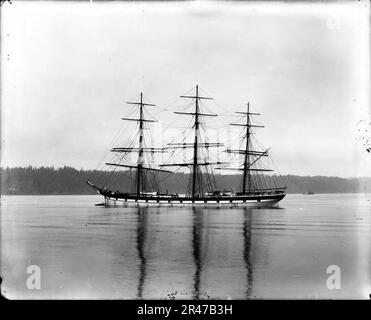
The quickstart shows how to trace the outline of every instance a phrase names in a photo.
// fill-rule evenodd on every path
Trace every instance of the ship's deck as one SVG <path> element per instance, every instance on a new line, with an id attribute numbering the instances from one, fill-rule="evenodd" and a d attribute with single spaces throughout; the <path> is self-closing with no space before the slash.
<path id="1" fill-rule="evenodd" d="M 243 194 L 233 194 L 207 195 L 194 197 L 190 196 L 182 196 L 175 194 L 158 194 L 154 195 L 150 194 L 142 194 L 139 196 L 135 194 L 117 192 L 113 192 L 109 190 L 99 190 L 99 193 L 110 199 L 129 201 L 150 202 L 167 203 L 165 202 L 190 203 L 207 203 L 232 202 L 230 203 L 239 202 L 269 200 L 281 200 L 285 195 L 285 188 L 276 188 L 274 189 L 268 189 L 260 190 Z"/>

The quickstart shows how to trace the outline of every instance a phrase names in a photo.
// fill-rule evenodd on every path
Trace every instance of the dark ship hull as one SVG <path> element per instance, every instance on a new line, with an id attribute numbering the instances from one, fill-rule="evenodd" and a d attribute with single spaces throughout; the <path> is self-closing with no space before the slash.
<path id="1" fill-rule="evenodd" d="M 215 207 L 223 206 L 232 207 L 249 207 L 253 208 L 268 207 L 273 207 L 286 196 L 284 188 L 270 189 L 251 192 L 250 194 L 240 195 L 214 195 L 198 197 L 183 196 L 174 194 L 144 194 L 139 197 L 135 194 L 115 192 L 108 190 L 101 189 L 88 182 L 88 184 L 96 189 L 98 193 L 104 196 L 104 202 L 100 205 L 108 207 L 146 206 L 192 206 Z"/>

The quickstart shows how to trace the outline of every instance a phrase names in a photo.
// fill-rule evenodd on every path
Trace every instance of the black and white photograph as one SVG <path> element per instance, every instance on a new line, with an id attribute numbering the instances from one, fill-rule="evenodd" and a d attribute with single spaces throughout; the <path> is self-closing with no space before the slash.
<path id="1" fill-rule="evenodd" d="M 163 318 L 185 314 L 231 315 L 233 300 L 369 300 L 371 296 L 371 119 L 370 96 L 370 1 L 364 1 L 121 1 L 5 1 L 1 0 L 1 295 L 8 300 L 139 300 L 143 303 L 135 312 L 139 316 L 159 315 Z M 166 300 L 209 301 L 206 305 L 183 304 L 183 308 L 159 307 Z M 156 309 L 144 303 L 151 299 L 159 302 Z M 213 300 L 226 302 L 212 305 Z"/>

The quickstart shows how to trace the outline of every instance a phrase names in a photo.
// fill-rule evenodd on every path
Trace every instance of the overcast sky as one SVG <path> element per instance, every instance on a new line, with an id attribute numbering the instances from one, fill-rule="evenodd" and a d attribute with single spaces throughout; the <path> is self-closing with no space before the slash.
<path id="1" fill-rule="evenodd" d="M 116 133 L 122 125 L 121 117 L 127 115 L 133 108 L 124 102 L 136 98 L 142 90 L 148 101 L 159 105 L 159 109 L 149 111 L 166 127 L 175 119 L 171 112 L 179 109 L 179 101 L 172 105 L 177 98 L 198 84 L 205 94 L 210 95 L 216 100 L 209 105 L 211 111 L 224 114 L 250 100 L 252 108 L 262 114 L 258 122 L 267 127 L 258 133 L 259 140 L 271 149 L 274 161 L 281 174 L 341 176 L 371 176 L 371 155 L 362 147 L 357 130 L 357 122 L 369 112 L 369 11 L 366 2 L 303 5 L 284 3 L 261 4 L 192 2 L 178 3 L 82 3 L 36 2 L 5 4 L 1 10 L 2 54 L 1 66 L 2 166 L 50 165 L 94 169 L 108 150 Z M 228 119 L 221 117 L 213 126 L 227 123 Z"/>

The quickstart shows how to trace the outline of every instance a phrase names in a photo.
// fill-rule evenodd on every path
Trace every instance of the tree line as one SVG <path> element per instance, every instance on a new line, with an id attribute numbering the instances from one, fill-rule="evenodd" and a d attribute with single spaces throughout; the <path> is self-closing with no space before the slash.
<path id="1" fill-rule="evenodd" d="M 134 173 L 128 172 L 118 172 L 114 175 L 109 171 L 85 170 L 78 170 L 74 168 L 65 166 L 60 168 L 48 167 L 28 167 L 0 168 L 1 184 L 1 194 L 6 195 L 12 194 L 17 195 L 65 195 L 74 194 L 78 195 L 89 194 L 94 194 L 97 192 L 87 185 L 86 181 L 89 179 L 99 186 L 105 185 L 113 190 L 130 191 L 133 181 Z M 346 193 L 371 192 L 371 178 L 347 178 L 320 176 L 308 176 L 285 175 L 278 177 L 264 176 L 267 180 L 280 180 L 282 185 L 287 185 L 287 193 Z M 163 193 L 168 190 L 172 192 L 185 193 L 187 186 L 188 174 L 176 173 L 169 175 L 161 173 L 157 178 Z M 215 175 L 215 179 L 217 184 L 221 190 L 232 190 L 240 184 L 240 176 L 234 175 Z"/>

